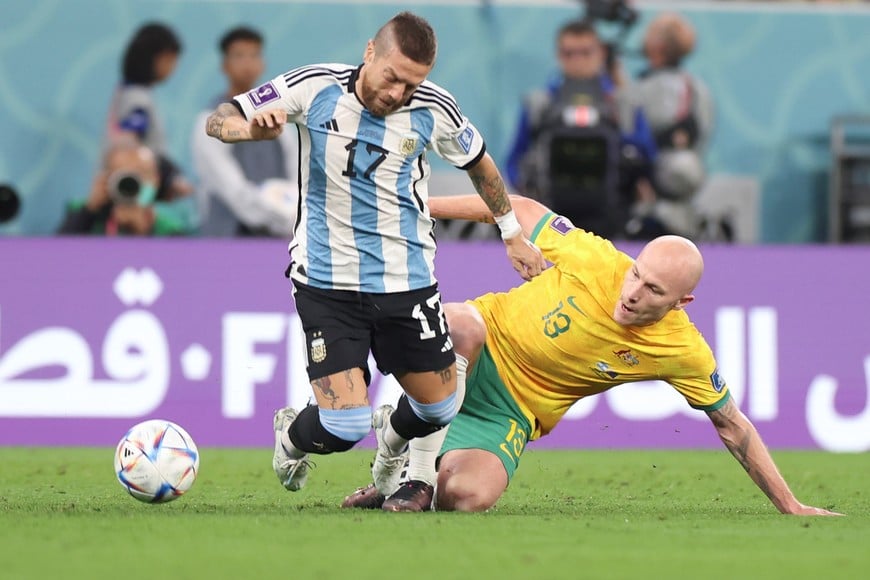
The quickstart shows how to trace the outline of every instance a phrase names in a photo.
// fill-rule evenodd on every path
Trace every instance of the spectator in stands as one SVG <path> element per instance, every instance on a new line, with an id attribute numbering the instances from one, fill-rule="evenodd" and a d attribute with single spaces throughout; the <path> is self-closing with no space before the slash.
<path id="1" fill-rule="evenodd" d="M 197 190 L 201 216 L 201 234 L 208 236 L 291 236 L 294 225 L 298 200 L 298 139 L 296 131 L 285 131 L 275 140 L 255 141 L 227 144 L 208 137 L 202 128 L 209 113 L 221 103 L 231 101 L 234 96 L 248 92 L 255 87 L 264 70 L 262 54 L 263 37 L 256 31 L 245 26 L 229 30 L 218 43 L 222 56 L 222 69 L 227 79 L 227 88 L 211 102 L 194 125 L 192 148 L 194 167 L 198 180 Z"/>
<path id="2" fill-rule="evenodd" d="M 152 151 L 134 139 L 122 137 L 111 143 L 104 156 L 102 166 L 95 176 L 87 199 L 74 201 L 69 204 L 64 221 L 58 230 L 59 234 L 132 235 L 139 236 L 162 235 L 182 235 L 190 233 L 183 220 L 179 220 L 174 212 L 168 209 L 168 204 L 156 201 L 157 189 L 160 178 L 157 157 Z"/>
<path id="3" fill-rule="evenodd" d="M 189 194 L 192 190 L 169 155 L 165 132 L 153 95 L 153 87 L 167 80 L 175 70 L 182 49 L 181 42 L 171 28 L 161 23 L 147 23 L 139 28 L 126 46 L 122 61 L 122 82 L 115 92 L 110 107 L 107 124 L 106 143 L 111 143 L 123 134 L 131 134 L 157 155 L 162 180 L 158 189 L 160 199 L 170 200 Z"/>
<path id="4" fill-rule="evenodd" d="M 640 184 L 634 219 L 630 224 L 638 237 L 651 238 L 667 232 L 692 237 L 696 234 L 698 219 L 691 204 L 706 177 L 703 156 L 713 128 L 713 105 L 707 86 L 683 68 L 684 62 L 695 48 L 696 36 L 692 25 L 677 13 L 663 13 L 651 21 L 644 35 L 643 50 L 648 66 L 635 81 L 628 84 L 620 94 L 620 107 L 624 117 L 631 117 L 633 111 L 642 110 L 654 135 L 657 151 L 651 180 Z"/>
<path id="5" fill-rule="evenodd" d="M 523 195 L 542 200 L 579 226 L 603 236 L 618 237 L 627 216 L 628 202 L 624 199 L 620 173 L 624 146 L 632 142 L 644 160 L 655 155 L 651 137 L 641 117 L 631 122 L 632 134 L 622 132 L 613 80 L 606 70 L 606 50 L 590 21 L 570 21 L 557 32 L 556 43 L 559 71 L 545 89 L 531 92 L 524 100 L 516 136 L 506 165 L 509 183 Z"/>

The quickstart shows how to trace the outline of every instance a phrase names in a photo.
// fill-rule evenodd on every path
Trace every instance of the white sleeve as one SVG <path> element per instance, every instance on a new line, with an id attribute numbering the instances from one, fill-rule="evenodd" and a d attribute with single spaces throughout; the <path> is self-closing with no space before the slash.
<path id="1" fill-rule="evenodd" d="M 285 160 L 285 166 L 287 174 L 287 180 L 298 186 L 299 174 L 299 133 L 297 127 L 288 125 L 278 138 L 281 145 Z"/>
<path id="2" fill-rule="evenodd" d="M 293 223 L 289 223 L 285 215 L 278 212 L 264 199 L 258 185 L 248 180 L 237 160 L 232 154 L 231 145 L 223 143 L 208 136 L 203 129 L 206 123 L 208 113 L 202 113 L 197 120 L 191 142 L 194 169 L 199 179 L 199 185 L 209 195 L 214 195 L 222 200 L 228 206 L 239 221 L 252 228 L 266 227 L 272 234 L 287 236 L 292 232 Z"/>
<path id="3" fill-rule="evenodd" d="M 430 146 L 435 153 L 448 162 L 461 169 L 467 169 L 481 158 L 485 151 L 485 145 L 483 137 L 473 124 L 462 114 L 456 102 L 450 94 L 439 88 L 429 88 L 425 90 L 434 92 L 436 104 L 430 107 L 434 117 L 434 133 Z"/>
<path id="4" fill-rule="evenodd" d="M 261 111 L 277 108 L 282 108 L 287 111 L 289 122 L 299 122 L 303 118 L 308 104 L 314 96 L 314 91 L 322 87 L 322 66 L 312 65 L 291 70 L 245 93 L 235 96 L 234 100 L 241 108 L 246 118 L 250 119 L 253 115 Z"/>

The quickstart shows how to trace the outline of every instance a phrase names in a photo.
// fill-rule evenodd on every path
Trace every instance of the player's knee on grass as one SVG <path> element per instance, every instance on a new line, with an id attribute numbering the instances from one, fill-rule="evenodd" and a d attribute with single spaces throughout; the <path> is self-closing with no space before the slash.
<path id="1" fill-rule="evenodd" d="M 484 511 L 493 507 L 506 489 L 508 481 L 507 474 L 497 456 L 483 449 L 458 449 L 447 452 L 442 458 L 439 466 L 436 490 L 436 505 L 438 510 L 472 512 Z"/>
<path id="2" fill-rule="evenodd" d="M 456 353 L 461 355 L 470 361 L 475 360 L 478 353 L 482 349 L 486 339 L 486 326 L 478 311 L 472 306 L 468 304 L 461 304 L 452 303 L 444 305 L 452 342 Z"/>
<path id="3" fill-rule="evenodd" d="M 439 474 L 438 479 L 436 505 L 439 511 L 481 512 L 493 508 L 501 494 L 501 490 L 495 489 L 491 486 L 483 484 L 476 478 L 461 474 Z"/>

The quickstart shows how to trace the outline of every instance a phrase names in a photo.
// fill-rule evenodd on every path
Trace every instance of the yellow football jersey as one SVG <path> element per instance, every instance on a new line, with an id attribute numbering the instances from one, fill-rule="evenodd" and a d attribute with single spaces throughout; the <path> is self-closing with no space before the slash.
<path id="1" fill-rule="evenodd" d="M 725 404 L 729 396 L 727 387 L 718 372 L 712 351 L 684 311 L 671 311 L 659 322 L 645 327 L 624 327 L 613 321 L 612 314 L 619 297 L 624 275 L 634 260 L 605 240 L 575 227 L 565 218 L 551 213 L 541 219 L 531 238 L 553 266 L 534 279 L 506 293 L 491 293 L 471 301 L 485 319 L 488 331 L 487 344 L 504 383 L 533 426 L 533 439 L 548 433 L 574 402 L 583 397 L 599 393 L 622 383 L 647 380 L 664 380 L 677 389 L 695 409 L 713 410 Z"/>

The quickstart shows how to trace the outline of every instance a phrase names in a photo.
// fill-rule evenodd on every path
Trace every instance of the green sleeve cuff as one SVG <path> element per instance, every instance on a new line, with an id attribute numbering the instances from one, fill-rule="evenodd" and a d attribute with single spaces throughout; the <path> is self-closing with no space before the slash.
<path id="1" fill-rule="evenodd" d="M 725 405 L 731 398 L 730 391 L 726 391 L 725 395 L 718 401 L 710 405 L 702 406 L 690 405 L 692 408 L 708 412 L 716 411 Z"/>
<path id="2" fill-rule="evenodd" d="M 549 221 L 553 215 L 556 215 L 552 212 L 548 212 L 543 216 L 536 225 L 530 237 L 530 241 L 534 244 L 540 232 Z"/>

